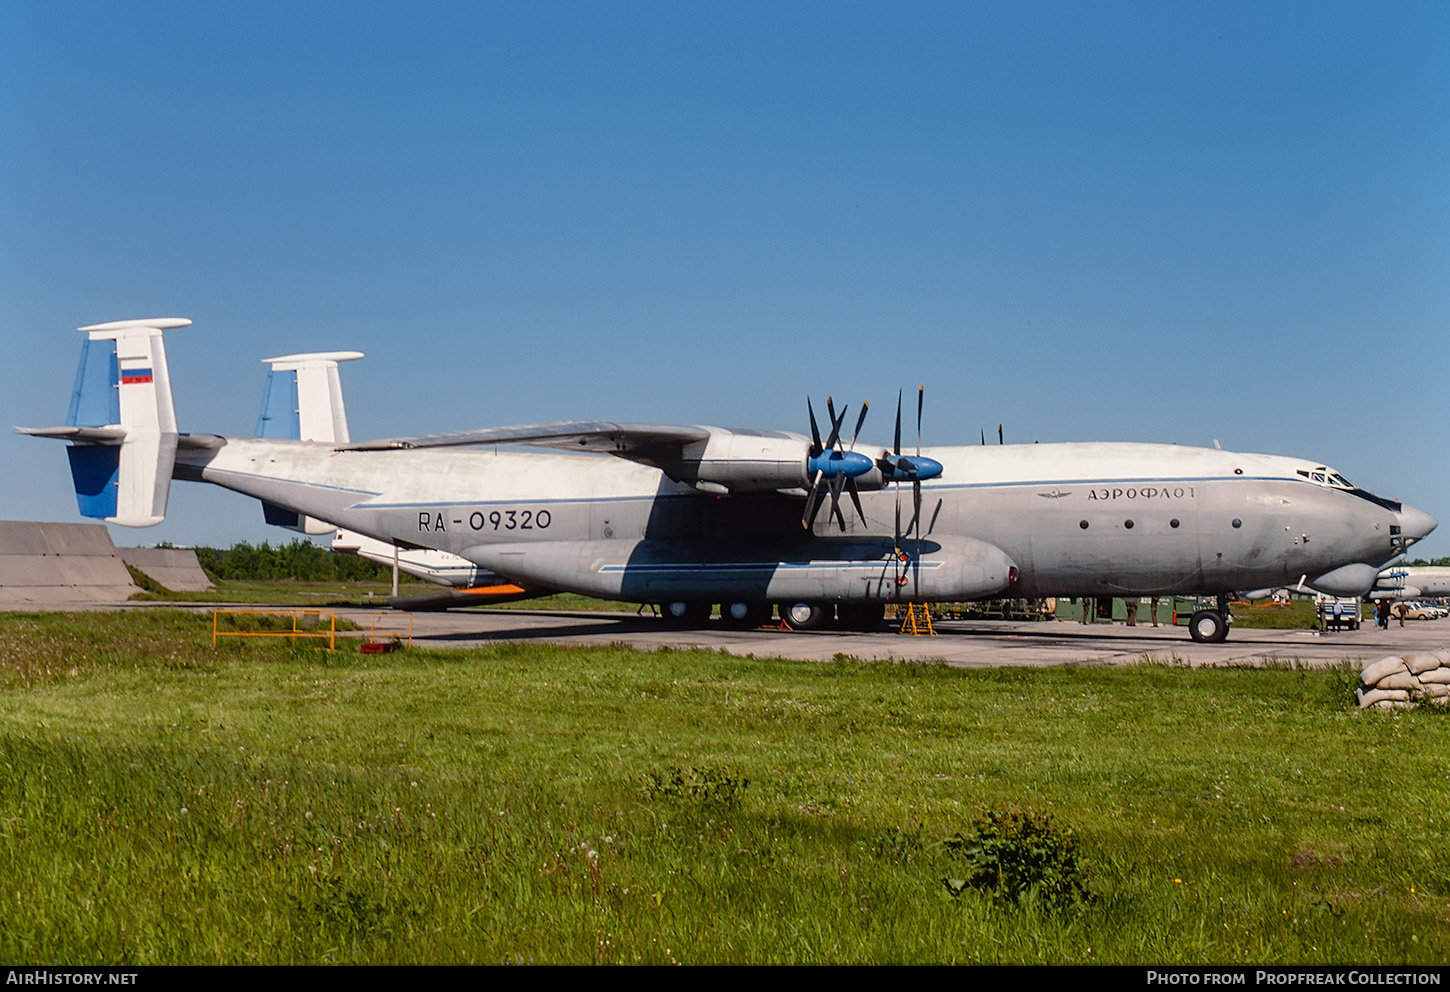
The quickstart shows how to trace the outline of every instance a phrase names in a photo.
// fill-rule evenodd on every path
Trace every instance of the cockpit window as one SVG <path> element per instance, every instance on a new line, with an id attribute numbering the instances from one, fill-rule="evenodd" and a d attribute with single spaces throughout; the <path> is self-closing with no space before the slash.
<path id="1" fill-rule="evenodd" d="M 1296 470 L 1299 475 L 1317 484 L 1354 492 L 1357 488 L 1338 472 L 1324 466 L 1319 466 L 1312 470 L 1304 469 Z"/>

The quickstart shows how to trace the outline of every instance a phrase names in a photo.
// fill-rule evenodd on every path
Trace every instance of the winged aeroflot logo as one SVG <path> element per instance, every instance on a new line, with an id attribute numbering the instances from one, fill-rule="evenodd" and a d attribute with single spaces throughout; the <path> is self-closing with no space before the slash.
<path id="1" fill-rule="evenodd" d="M 1066 496 L 1071 495 L 1071 491 L 1065 492 L 1055 488 L 1049 492 L 1041 492 L 1036 495 L 1044 498 L 1057 499 L 1062 498 Z"/>

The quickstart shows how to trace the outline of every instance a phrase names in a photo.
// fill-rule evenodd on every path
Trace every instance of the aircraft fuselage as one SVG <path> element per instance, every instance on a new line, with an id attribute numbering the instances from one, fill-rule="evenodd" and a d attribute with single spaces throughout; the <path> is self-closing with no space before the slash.
<path id="1" fill-rule="evenodd" d="M 920 540 L 916 539 L 910 486 L 860 493 L 866 522 L 847 514 L 844 534 L 830 515 L 821 513 L 811 534 L 802 530 L 800 496 L 772 494 L 707 496 L 651 467 L 609 456 L 467 448 L 378 451 L 337 450 L 334 444 L 229 438 L 213 449 L 182 448 L 175 476 L 210 482 L 376 537 L 451 552 L 524 584 L 642 602 L 676 598 L 714 601 L 812 599 L 847 602 L 972 599 L 985 597 L 1191 595 L 1293 584 L 1351 566 L 1351 586 L 1401 554 L 1397 512 L 1364 493 L 1317 484 L 1304 476 L 1311 463 L 1291 458 L 1168 445 L 1081 443 L 923 449 L 944 466 L 940 477 L 922 485 Z M 905 537 L 894 541 L 898 506 Z"/>

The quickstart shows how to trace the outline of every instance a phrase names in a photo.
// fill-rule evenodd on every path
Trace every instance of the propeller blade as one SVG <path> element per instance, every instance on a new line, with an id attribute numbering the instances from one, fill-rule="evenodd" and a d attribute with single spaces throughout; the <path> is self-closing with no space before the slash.
<path id="1" fill-rule="evenodd" d="M 821 485 L 823 472 L 817 471 L 814 478 L 811 491 L 808 496 L 806 508 L 802 518 L 802 525 L 804 529 L 811 530 L 820 505 L 823 489 Z"/>
<path id="2" fill-rule="evenodd" d="M 869 402 L 863 402 L 862 408 L 854 429 L 850 445 L 849 450 L 854 451 L 854 447 L 861 428 L 867 415 L 869 408 Z"/>
<path id="3" fill-rule="evenodd" d="M 908 532 L 916 531 L 916 537 L 919 541 L 920 535 L 921 486 L 919 481 L 913 481 L 912 485 L 913 499 L 913 515 L 905 530 Z"/>
<path id="4" fill-rule="evenodd" d="M 833 398 L 828 396 L 827 408 L 832 424 L 831 432 L 823 450 L 837 447 L 841 423 L 844 421 L 848 407 L 844 408 L 839 417 L 835 413 L 833 405 Z"/>
<path id="5" fill-rule="evenodd" d="M 918 394 L 917 429 L 917 441 L 916 452 L 918 456 L 920 455 L 922 415 L 924 399 L 924 384 L 920 384 Z"/>
<path id="6" fill-rule="evenodd" d="M 812 439 L 812 447 L 810 453 L 812 457 L 816 456 L 822 453 L 824 449 L 821 443 L 820 435 L 817 423 L 809 397 L 808 398 L 808 413 L 810 422 Z"/>
<path id="7" fill-rule="evenodd" d="M 901 452 L 901 423 L 902 401 L 902 391 L 898 391 L 898 404 L 896 413 L 893 454 L 899 456 Z"/>
<path id="8" fill-rule="evenodd" d="M 867 523 L 854 479 L 848 478 L 846 482 L 846 489 L 851 498 L 853 504 L 862 523 L 863 527 L 869 526 Z"/>
<path id="9" fill-rule="evenodd" d="M 999 423 L 998 428 L 999 441 L 999 445 L 1003 445 L 1003 429 L 1002 424 Z"/>
<path id="10" fill-rule="evenodd" d="M 847 527 L 844 517 L 840 510 L 839 501 L 840 494 L 846 480 L 845 476 L 834 476 L 831 481 L 830 487 L 831 503 L 831 510 L 842 532 L 846 531 Z"/>

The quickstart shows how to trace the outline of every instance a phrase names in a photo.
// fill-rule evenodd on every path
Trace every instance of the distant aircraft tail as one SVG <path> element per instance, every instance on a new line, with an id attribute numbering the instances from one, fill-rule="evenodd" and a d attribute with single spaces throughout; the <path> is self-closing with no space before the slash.
<path id="1" fill-rule="evenodd" d="M 191 321 L 180 317 L 112 322 L 79 328 L 87 334 L 65 427 L 23 429 L 26 434 L 71 440 L 68 452 L 80 513 L 119 525 L 137 527 L 157 525 L 164 518 L 179 437 L 163 342 L 163 331 L 189 325 Z"/>
<path id="2" fill-rule="evenodd" d="M 288 355 L 263 360 L 270 368 L 256 431 L 259 438 L 347 443 L 350 439 L 337 363 L 363 358 L 363 353 L 354 351 L 334 351 Z M 310 535 L 327 534 L 335 529 L 332 524 L 263 501 L 264 517 L 267 523 Z"/>

